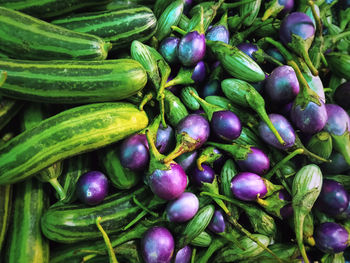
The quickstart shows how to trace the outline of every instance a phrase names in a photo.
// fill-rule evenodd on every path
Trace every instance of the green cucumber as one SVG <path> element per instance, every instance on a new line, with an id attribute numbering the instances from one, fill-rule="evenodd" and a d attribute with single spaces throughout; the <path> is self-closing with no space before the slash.
<path id="1" fill-rule="evenodd" d="M 37 173 L 56 162 L 81 153 L 91 151 L 118 141 L 144 128 L 148 125 L 148 117 L 144 111 L 139 111 L 135 105 L 123 102 L 115 102 L 113 103 L 97 103 L 80 106 L 69 109 L 51 117 L 41 122 L 36 126 L 23 132 L 19 135 L 7 142 L 4 146 L 0 148 L 0 185 L 14 183 L 20 181 Z"/>
<path id="2" fill-rule="evenodd" d="M 131 6 L 119 5 L 113 10 L 98 12 L 82 13 L 55 20 L 50 22 L 76 32 L 86 33 L 100 37 L 106 41 L 112 43 L 112 49 L 117 49 L 119 48 L 130 47 L 131 41 L 136 40 L 142 42 L 146 41 L 152 37 L 157 28 L 157 19 L 150 8 L 143 6 Z"/>
<path id="3" fill-rule="evenodd" d="M 75 193 L 76 185 L 81 175 L 82 175 L 90 170 L 91 162 L 89 152 L 84 154 L 80 154 L 71 158 L 64 160 L 63 166 L 63 170 L 62 175 L 58 178 L 59 182 L 63 188 L 64 192 L 66 193 L 66 197 L 61 201 L 64 203 L 71 203 L 75 201 L 76 197 Z"/>
<path id="4" fill-rule="evenodd" d="M 0 6 L 2 6 L 10 9 L 17 10 L 35 17 L 44 18 L 48 18 L 66 14 L 79 9 L 88 7 L 97 6 L 109 3 L 112 0 L 101 0 L 97 1 L 93 0 L 15 0 L 17 1 L 9 0 L 0 0 Z"/>
<path id="5" fill-rule="evenodd" d="M 15 186 L 14 205 L 14 209 L 11 226 L 9 230 L 8 246 L 5 258 L 7 263 L 17 263 L 21 262 L 34 263 L 38 262 L 43 263 L 49 263 L 49 244 L 47 239 L 41 234 L 40 220 L 44 211 L 48 206 L 48 196 L 44 191 L 43 184 L 34 178 L 31 178 Z"/>
<path id="6" fill-rule="evenodd" d="M 18 113 L 24 104 L 22 101 L 15 100 L 7 98 L 0 98 L 0 130 L 5 127 L 10 120 Z"/>
<path id="7" fill-rule="evenodd" d="M 190 110 L 194 111 L 200 109 L 200 105 L 196 99 L 190 94 L 190 90 L 191 91 L 195 93 L 195 95 L 199 96 L 197 91 L 194 87 L 188 86 L 183 88 L 182 88 L 180 93 L 180 97 L 185 106 Z"/>
<path id="8" fill-rule="evenodd" d="M 12 58 L 20 59 L 43 60 L 67 59 L 70 60 L 101 60 L 106 59 L 108 51 L 112 45 L 96 36 L 72 31 L 49 23 L 17 11 L 11 10 L 0 6 L 0 51 Z"/>
<path id="9" fill-rule="evenodd" d="M 10 214 L 11 214 L 12 194 L 12 185 L 6 185 L 4 186 L 0 186 L 0 256 L 1 254 L 2 248 L 4 243 L 9 223 Z"/>
<path id="10" fill-rule="evenodd" d="M 124 99 L 135 94 L 145 86 L 147 81 L 147 75 L 144 69 L 137 61 L 129 59 L 115 59 L 117 60 L 93 61 L 37 61 L 15 60 L 0 60 L 0 69 L 7 72 L 7 77 L 6 81 L 0 89 L 0 93 L 4 96 L 11 97 L 16 99 L 50 103 L 86 103 L 119 100 Z"/>
<path id="11" fill-rule="evenodd" d="M 96 206 L 88 206 L 83 204 L 59 205 L 55 205 L 49 208 L 43 216 L 41 223 L 42 230 L 44 235 L 51 240 L 62 243 L 72 243 L 87 240 L 91 240 L 101 238 L 101 234 L 96 226 L 95 221 L 98 216 L 102 217 L 101 225 L 108 235 L 120 232 L 124 226 L 128 224 L 131 218 L 133 218 L 141 212 L 141 208 L 133 203 L 133 195 L 139 200 L 151 200 L 152 194 L 145 185 L 139 189 L 128 192 L 123 191 L 109 196 L 100 204 Z"/>

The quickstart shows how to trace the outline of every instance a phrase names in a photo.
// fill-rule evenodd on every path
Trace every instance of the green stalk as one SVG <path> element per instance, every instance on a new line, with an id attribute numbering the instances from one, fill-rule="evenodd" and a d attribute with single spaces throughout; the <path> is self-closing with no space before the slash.
<path id="1" fill-rule="evenodd" d="M 102 227 L 100 223 L 100 222 L 102 219 L 101 217 L 97 217 L 96 222 L 96 224 L 102 235 L 107 247 L 109 256 L 110 263 L 118 263 L 109 238 L 107 234 Z"/>
<path id="2" fill-rule="evenodd" d="M 6 71 L 2 71 L 0 77 L 0 87 L 3 85 L 6 80 L 7 76 L 7 72 Z"/>

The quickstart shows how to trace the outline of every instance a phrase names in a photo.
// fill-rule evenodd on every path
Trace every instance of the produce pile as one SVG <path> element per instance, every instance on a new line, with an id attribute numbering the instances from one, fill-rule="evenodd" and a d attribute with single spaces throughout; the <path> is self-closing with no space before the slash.
<path id="1" fill-rule="evenodd" d="M 273 0 L 269 1 L 253 0 L 224 1 L 170 0 L 76 0 L 18 1 L 0 0 L 0 262 L 22 263 L 139 262 L 151 263 L 260 262 L 348 262 L 350 255 L 350 45 L 350 0 Z"/>

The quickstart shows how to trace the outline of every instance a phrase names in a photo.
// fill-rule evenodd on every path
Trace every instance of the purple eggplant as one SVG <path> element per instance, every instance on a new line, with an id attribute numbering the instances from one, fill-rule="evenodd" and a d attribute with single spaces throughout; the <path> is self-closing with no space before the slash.
<path id="1" fill-rule="evenodd" d="M 227 21 L 227 12 L 225 12 L 221 17 L 221 18 L 218 23 L 217 23 L 208 29 L 206 33 L 206 39 L 213 41 L 219 41 L 229 44 L 229 33 Z"/>
<path id="2" fill-rule="evenodd" d="M 146 232 L 141 241 L 141 248 L 142 256 L 146 263 L 158 263 L 160 262 L 169 263 L 173 255 L 174 251 L 174 239 L 171 233 L 166 227 L 156 226 L 151 228 Z"/>
<path id="3" fill-rule="evenodd" d="M 192 250 L 190 246 L 186 245 L 186 246 L 180 249 L 176 254 L 174 263 L 190 263 L 191 258 L 192 254 Z"/>
<path id="4" fill-rule="evenodd" d="M 175 134 L 173 129 L 171 126 L 167 125 L 167 129 L 166 127 L 165 129 L 161 123 L 157 132 L 156 142 L 156 146 L 158 150 L 161 154 L 165 154 L 169 152 L 175 145 Z"/>
<path id="5" fill-rule="evenodd" d="M 316 247 L 320 250 L 325 253 L 339 253 L 343 251 L 348 247 L 349 237 L 348 231 L 344 227 L 339 224 L 332 222 L 326 222 L 321 224 L 316 228 L 315 235 Z"/>
<path id="6" fill-rule="evenodd" d="M 247 55 L 251 58 L 255 60 L 256 61 L 255 57 L 253 56 L 253 52 L 254 53 L 259 50 L 258 46 L 250 43 L 241 43 L 236 46 L 236 47 Z"/>
<path id="7" fill-rule="evenodd" d="M 190 192 L 184 192 L 183 194 L 176 199 L 169 202 L 166 209 L 167 219 L 171 222 L 185 222 L 193 218 L 197 212 L 199 207 L 199 201 L 196 195 Z"/>
<path id="8" fill-rule="evenodd" d="M 237 164 L 239 167 L 241 171 L 254 173 L 259 175 L 263 175 L 264 174 L 269 170 L 270 166 L 270 162 L 268 157 L 263 151 L 258 148 L 254 147 L 250 147 L 251 153 L 248 153 L 247 158 L 244 160 L 237 160 Z"/>
<path id="9" fill-rule="evenodd" d="M 292 11 L 294 7 L 294 0 L 274 0 L 269 2 L 264 14 L 262 18 L 262 22 L 263 21 L 267 20 L 270 16 L 275 16 L 279 14 L 281 16 L 283 16 Z"/>
<path id="10" fill-rule="evenodd" d="M 102 202 L 108 193 L 108 180 L 106 176 L 102 173 L 98 171 L 90 171 L 81 176 L 77 182 L 76 191 L 78 199 L 82 202 L 89 205 L 96 205 Z"/>
<path id="11" fill-rule="evenodd" d="M 334 99 L 337 104 L 342 107 L 346 110 L 349 110 L 350 108 L 350 100 L 348 99 L 350 96 L 350 81 L 348 81 L 342 84 L 338 87 L 337 88 L 334 93 Z"/>
<path id="12" fill-rule="evenodd" d="M 164 155 L 160 154 L 155 145 L 153 138 L 149 129 L 147 129 L 146 132 L 148 143 L 150 147 L 150 162 L 148 172 L 146 178 L 146 182 L 149 186 L 154 194 L 163 199 L 168 200 L 172 200 L 177 198 L 184 192 L 187 185 L 187 177 L 184 171 L 181 166 L 172 160 L 164 163 L 160 162 L 166 157 Z"/>
<path id="13" fill-rule="evenodd" d="M 135 134 L 123 140 L 121 144 L 120 151 L 119 155 L 122 166 L 136 172 L 143 171 L 146 169 L 149 162 L 149 152 L 147 140 L 145 134 Z"/>
<path id="14" fill-rule="evenodd" d="M 348 207 L 349 203 L 348 194 L 343 185 L 336 181 L 328 179 L 323 180 L 322 188 L 321 192 L 316 202 L 317 208 L 323 212 L 328 215 L 335 216 L 342 212 Z"/>
<path id="15" fill-rule="evenodd" d="M 166 88 L 169 88 L 173 86 L 181 85 L 185 85 L 198 84 L 204 81 L 205 78 L 207 73 L 205 63 L 202 61 L 197 62 L 194 67 L 181 67 L 177 75 L 173 78 L 168 81 L 165 85 Z"/>
<path id="16" fill-rule="evenodd" d="M 180 121 L 176 128 L 176 141 L 177 143 L 175 149 L 162 161 L 166 163 L 166 162 L 174 159 L 184 153 L 193 151 L 199 148 L 206 142 L 209 137 L 210 131 L 210 126 L 207 120 L 202 116 L 198 114 L 190 114 L 184 118 Z"/>
<path id="17" fill-rule="evenodd" d="M 197 31 L 192 31 L 183 36 L 181 39 L 177 49 L 178 57 L 183 66 L 189 67 L 194 66 L 200 61 L 203 59 L 206 51 L 205 35 L 200 33 Z"/>
<path id="18" fill-rule="evenodd" d="M 304 13 L 300 12 L 293 12 L 284 18 L 281 24 L 279 34 L 281 40 L 283 44 L 287 46 L 304 59 L 307 65 L 310 69 L 313 75 L 317 76 L 318 72 L 312 63 L 308 54 L 308 51 L 313 41 L 315 34 L 315 28 L 313 22 L 309 16 Z"/>
<path id="19" fill-rule="evenodd" d="M 292 67 L 286 65 L 284 66 L 280 66 L 274 69 L 269 76 L 266 81 L 265 88 L 264 90 L 269 98 L 273 103 L 286 104 L 292 102 L 295 98 L 299 92 L 299 83 L 295 73 Z"/>
<path id="20" fill-rule="evenodd" d="M 334 151 L 333 151 L 330 156 L 329 159 L 332 161 L 327 163 L 322 164 L 322 166 L 321 167 L 324 172 L 328 174 L 341 174 L 345 172 L 350 170 L 350 166 L 345 160 L 342 154 L 338 152 Z"/>
<path id="21" fill-rule="evenodd" d="M 282 187 L 272 184 L 267 180 L 256 174 L 248 172 L 241 172 L 234 177 L 231 182 L 231 190 L 234 196 L 239 199 L 245 201 L 255 201 L 258 197 L 262 198 L 271 193 L 282 189 Z"/>
<path id="22" fill-rule="evenodd" d="M 195 186 L 202 186 L 203 181 L 204 182 L 208 183 L 212 183 L 215 177 L 215 171 L 209 166 L 204 164 L 201 166 L 203 170 L 199 170 L 198 167 L 194 167 L 194 168 L 191 172 L 191 179 Z"/>
<path id="23" fill-rule="evenodd" d="M 335 104 L 326 104 L 326 108 L 328 117 L 327 121 L 324 127 L 324 130 L 330 133 L 332 137 L 333 141 L 333 148 L 342 154 L 346 162 L 350 165 L 350 136 L 349 132 L 350 122 L 349 116 L 345 110 L 341 107 Z"/>
<path id="24" fill-rule="evenodd" d="M 292 126 L 289 122 L 284 116 L 277 114 L 270 114 L 268 115 L 273 125 L 281 136 L 285 142 L 285 145 L 280 144 L 279 142 L 268 126 L 267 126 L 265 122 L 260 122 L 259 126 L 258 128 L 260 137 L 267 143 L 279 149 L 287 149 L 291 147 L 295 144 L 296 137 L 295 132 Z"/>
<path id="25" fill-rule="evenodd" d="M 289 218 L 293 216 L 293 211 L 292 204 L 290 203 L 288 203 L 280 209 L 280 214 L 283 219 L 285 219 Z M 278 196 L 280 200 L 284 201 L 289 202 L 291 201 L 291 197 L 287 191 L 283 190 L 282 190 L 278 192 Z"/>
<path id="26" fill-rule="evenodd" d="M 197 157 L 198 156 L 198 152 L 195 150 L 191 152 L 187 152 L 182 154 L 176 158 L 175 159 L 175 160 L 184 170 L 186 172 L 193 168 L 195 166 Z"/>
<path id="27" fill-rule="evenodd" d="M 174 37 L 171 36 L 166 38 L 160 43 L 159 50 L 160 53 L 168 63 L 173 64 L 177 63 L 178 61 L 177 50 L 180 40 L 180 38 Z"/>
<path id="28" fill-rule="evenodd" d="M 226 225 L 225 220 L 223 214 L 220 210 L 215 210 L 214 214 L 208 226 L 209 229 L 213 232 L 219 234 L 217 233 L 222 233 L 225 231 Z"/>

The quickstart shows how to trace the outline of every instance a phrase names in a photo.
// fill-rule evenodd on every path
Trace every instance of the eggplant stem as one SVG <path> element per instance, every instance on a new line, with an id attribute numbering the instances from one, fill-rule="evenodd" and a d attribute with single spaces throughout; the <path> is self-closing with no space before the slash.
<path id="1" fill-rule="evenodd" d="M 60 201 L 61 201 L 66 198 L 66 193 L 62 186 L 61 185 L 58 181 L 57 178 L 53 178 L 49 180 L 49 182 L 55 190 L 58 195 L 59 195 Z"/>
<path id="2" fill-rule="evenodd" d="M 271 178 L 275 173 L 278 169 L 288 161 L 294 157 L 299 154 L 303 154 L 305 150 L 298 148 L 291 153 L 285 157 L 280 161 L 276 164 L 275 163 L 274 167 L 263 177 L 269 180 L 271 179 Z"/>
<path id="3" fill-rule="evenodd" d="M 110 257 L 110 263 L 118 263 L 117 259 L 115 255 L 114 251 L 109 238 L 107 234 L 104 230 L 100 223 L 100 222 L 102 219 L 101 217 L 97 217 L 96 220 L 96 224 L 102 235 L 108 249 L 109 259 Z"/>
<path id="4" fill-rule="evenodd" d="M 140 211 L 142 212 L 140 213 L 130 222 L 124 227 L 121 229 L 124 231 L 128 230 L 128 229 L 134 225 L 145 216 L 148 212 L 146 210 L 142 210 L 144 211 Z"/>
<path id="5" fill-rule="evenodd" d="M 151 92 L 147 94 L 143 97 L 143 98 L 139 105 L 139 110 L 141 111 L 145 110 L 143 109 L 146 104 L 153 98 L 153 93 Z"/>
<path id="6" fill-rule="evenodd" d="M 191 258 L 191 263 L 195 263 L 196 252 L 196 248 L 193 248 Z"/>
<path id="7" fill-rule="evenodd" d="M 171 29 L 176 32 L 177 32 L 182 35 L 186 35 L 188 33 L 186 31 L 176 26 L 171 26 Z"/>

